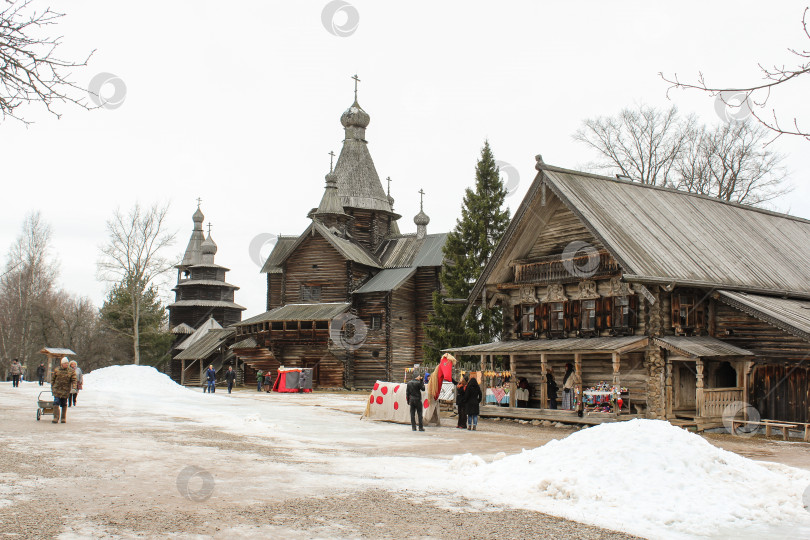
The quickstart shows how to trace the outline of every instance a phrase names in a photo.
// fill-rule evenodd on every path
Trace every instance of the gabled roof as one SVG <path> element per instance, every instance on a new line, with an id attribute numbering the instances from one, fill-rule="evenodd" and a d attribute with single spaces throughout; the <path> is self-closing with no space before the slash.
<path id="1" fill-rule="evenodd" d="M 287 249 L 283 256 L 273 257 L 273 252 L 264 267 L 267 268 L 272 259 L 273 266 L 281 266 L 314 230 L 325 239 L 344 257 L 348 260 L 374 268 L 381 268 L 382 266 L 378 258 L 364 247 L 350 240 L 338 237 L 322 224 L 313 220 L 304 232 Z"/>
<path id="2" fill-rule="evenodd" d="M 667 284 L 671 283 L 805 297 L 810 297 L 810 256 L 804 246 L 810 245 L 810 221 L 787 215 L 686 192 L 549 166 L 540 162 L 537 166 L 539 172 L 488 264 L 471 292 L 470 298 L 477 298 L 495 268 L 510 262 L 501 259 L 512 250 L 521 234 L 536 234 L 537 224 L 531 227 L 531 221 L 540 222 L 552 208 L 545 210 L 542 205 L 543 193 L 548 188 L 548 208 L 560 202 L 577 216 L 585 226 L 621 266 L 626 280 Z"/>
<path id="3" fill-rule="evenodd" d="M 290 251 L 296 244 L 299 237 L 295 236 L 280 236 L 277 237 L 276 243 L 263 266 L 260 273 L 277 273 L 281 272 L 281 264 L 286 258 Z"/>
<path id="4" fill-rule="evenodd" d="M 180 323 L 170 330 L 172 334 L 193 334 L 195 331 L 195 329 L 189 325 L 185 323 Z"/>
<path id="5" fill-rule="evenodd" d="M 810 301 L 780 298 L 722 290 L 716 296 L 719 300 L 756 318 L 803 339 L 810 341 Z"/>
<path id="6" fill-rule="evenodd" d="M 245 326 L 262 322 L 277 321 L 296 321 L 301 320 L 305 321 L 330 320 L 339 315 L 345 312 L 350 308 L 351 304 L 344 302 L 335 302 L 331 303 L 297 304 L 289 304 L 276 308 L 234 324 L 231 326 Z"/>
<path id="7" fill-rule="evenodd" d="M 443 262 L 443 248 L 447 238 L 447 233 L 428 234 L 419 240 L 414 234 L 394 236 L 387 239 L 381 244 L 376 253 L 385 268 L 396 268 L 430 266 L 441 266 Z"/>
<path id="8" fill-rule="evenodd" d="M 358 289 L 352 292 L 354 294 L 360 294 L 395 290 L 411 277 L 416 271 L 417 267 L 406 268 L 384 269 L 373 277 Z"/>
<path id="9" fill-rule="evenodd" d="M 231 337 L 235 333 L 235 329 L 232 328 L 218 329 L 207 330 L 205 334 L 196 342 L 175 356 L 175 359 L 184 360 L 191 360 L 206 359 Z"/>
<path id="10" fill-rule="evenodd" d="M 222 327 L 215 319 L 209 318 L 187 338 L 174 348 L 181 350 L 185 350 L 203 337 L 210 329 L 221 329 Z"/>
<path id="11" fill-rule="evenodd" d="M 653 338 L 653 343 L 664 348 L 682 355 L 691 357 L 700 358 L 734 357 L 741 356 L 753 356 L 752 352 L 708 336 L 697 336 L 693 337 L 681 336 L 664 336 Z"/>
<path id="12" fill-rule="evenodd" d="M 45 347 L 39 351 L 39 353 L 51 356 L 75 356 L 76 354 L 75 352 L 69 349 L 65 348 L 57 348 Z"/>

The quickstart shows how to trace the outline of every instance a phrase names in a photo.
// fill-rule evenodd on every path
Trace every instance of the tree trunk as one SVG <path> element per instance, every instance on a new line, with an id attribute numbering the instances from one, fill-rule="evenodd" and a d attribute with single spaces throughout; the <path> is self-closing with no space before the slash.
<path id="1" fill-rule="evenodd" d="M 139 326 L 140 304 L 140 299 L 138 295 L 140 293 L 132 291 L 131 296 L 133 300 L 133 342 L 134 362 L 135 366 L 140 364 L 139 344 Z"/>

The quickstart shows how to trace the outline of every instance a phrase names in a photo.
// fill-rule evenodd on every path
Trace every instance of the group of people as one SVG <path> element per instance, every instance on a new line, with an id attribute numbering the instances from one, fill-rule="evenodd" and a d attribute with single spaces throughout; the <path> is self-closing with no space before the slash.
<path id="1" fill-rule="evenodd" d="M 268 393 L 271 392 L 273 381 L 272 372 L 268 371 L 263 373 L 260 369 L 257 372 L 257 391 L 260 392 L 264 391 Z"/>
<path id="2" fill-rule="evenodd" d="M 76 361 L 69 361 L 67 357 L 63 357 L 60 362 L 60 366 L 54 370 L 51 380 L 51 391 L 54 397 L 54 405 L 53 410 L 54 418 L 52 423 L 66 423 L 66 413 L 68 407 L 75 406 L 78 393 L 82 388 L 83 376 L 82 370 L 78 366 Z"/>
<path id="3" fill-rule="evenodd" d="M 215 393 L 216 389 L 216 370 L 214 370 L 213 365 L 210 365 L 205 372 L 205 383 L 203 387 L 203 393 Z M 225 379 L 227 386 L 228 393 L 231 394 L 236 378 L 236 373 L 230 365 L 225 373 Z"/>
<path id="4" fill-rule="evenodd" d="M 458 422 L 456 427 L 462 429 L 477 430 L 478 419 L 480 411 L 480 403 L 482 399 L 482 392 L 479 384 L 476 378 L 472 376 L 468 381 L 463 375 L 456 386 L 456 402 L 458 414 Z"/>
<path id="5" fill-rule="evenodd" d="M 576 403 L 575 388 L 581 384 L 581 377 L 575 372 L 574 367 L 571 363 L 567 363 L 563 381 L 562 409 L 569 410 L 574 410 Z M 549 399 L 549 409 L 557 409 L 557 395 L 559 387 L 553 375 L 552 369 L 549 367 L 546 374 L 547 394 Z"/>

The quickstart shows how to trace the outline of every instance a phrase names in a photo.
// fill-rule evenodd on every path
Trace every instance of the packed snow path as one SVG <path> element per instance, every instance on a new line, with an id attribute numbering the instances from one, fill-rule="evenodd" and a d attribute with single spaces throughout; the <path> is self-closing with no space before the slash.
<path id="1" fill-rule="evenodd" d="M 520 449 L 537 445 L 515 434 L 471 432 L 445 427 L 414 434 L 408 426 L 358 420 L 366 402 L 364 396 L 335 394 L 283 395 L 244 391 L 229 395 L 221 388 L 214 396 L 180 387 L 148 367 L 111 367 L 87 375 L 78 407 L 69 409 L 67 425 L 34 420 L 38 387 L 30 382 L 14 390 L 9 383 L 0 385 L 3 430 L 0 481 L 0 533 L 26 535 L 28 509 L 41 507 L 41 516 L 50 516 L 51 531 L 63 538 L 173 534 L 183 537 L 201 533 L 221 537 L 250 537 L 266 534 L 294 537 L 396 537 L 423 534 L 438 537 L 524 536 L 514 525 L 532 526 L 537 535 L 610 538 L 612 533 L 530 512 L 539 511 L 602 527 L 654 538 L 716 537 L 810 537 L 810 513 L 802 507 L 802 495 L 810 486 L 810 472 L 781 465 L 756 462 L 712 446 L 702 438 L 660 422 L 638 421 L 590 428 L 522 453 Z M 437 520 L 443 523 L 440 529 L 419 526 Z"/>

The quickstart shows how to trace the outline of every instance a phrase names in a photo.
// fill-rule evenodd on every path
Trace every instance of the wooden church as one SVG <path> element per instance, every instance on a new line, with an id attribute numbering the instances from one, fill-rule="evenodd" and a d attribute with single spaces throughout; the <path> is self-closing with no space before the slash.
<path id="1" fill-rule="evenodd" d="M 311 223 L 300 235 L 279 237 L 261 271 L 267 275 L 267 312 L 235 323 L 236 335 L 232 349 L 239 359 L 255 369 L 274 372 L 280 366 L 314 368 L 314 383 L 323 388 L 368 388 L 377 380 L 402 380 L 407 368 L 427 360 L 423 358 L 422 347 L 426 339 L 423 326 L 432 310 L 432 293 L 440 288 L 439 277 L 446 234 L 427 234 L 429 218 L 422 209 L 415 217 L 416 234 L 401 234 L 398 223 L 400 216 L 393 209 L 394 199 L 384 190 L 368 148 L 366 132 L 371 117 L 359 106 L 355 87 L 355 101 L 340 117 L 345 134 L 342 150 L 333 168 L 326 176 L 325 187 L 319 205 L 308 213 Z"/>
<path id="2" fill-rule="evenodd" d="M 235 303 L 235 291 L 240 288 L 225 281 L 229 269 L 214 262 L 218 247 L 211 237 L 210 228 L 207 238 L 203 231 L 204 216 L 199 206 L 192 216 L 193 230 L 182 260 L 177 266 L 177 283 L 173 289 L 175 301 L 168 305 L 170 330 L 175 336 L 171 352 L 170 377 L 182 384 L 196 384 L 201 376 L 203 366 L 210 355 L 216 352 L 223 353 L 217 348 L 235 331 L 224 329 L 241 320 L 243 306 Z M 200 346 L 207 345 L 213 334 L 222 337 L 222 342 L 208 350 L 203 351 Z M 222 353 L 215 358 L 219 367 L 227 358 Z"/>
<path id="3" fill-rule="evenodd" d="M 798 424 L 810 422 L 810 257 L 806 248 L 810 243 L 810 220 L 679 191 L 545 165 L 538 155 L 537 176 L 471 294 L 469 301 L 502 306 L 505 322 L 503 341 L 451 349 L 455 354 L 479 359 L 484 370 L 501 358 L 517 379 L 525 378 L 533 392 L 519 409 L 514 399 L 498 408 L 497 415 L 591 423 L 637 417 L 657 418 L 701 428 L 719 427 L 738 414 Z M 579 411 L 554 409 L 564 395 L 549 396 L 546 376 L 550 370 L 561 389 L 567 363 L 581 376 Z M 490 414 L 495 406 L 484 406 L 481 414 Z"/>

